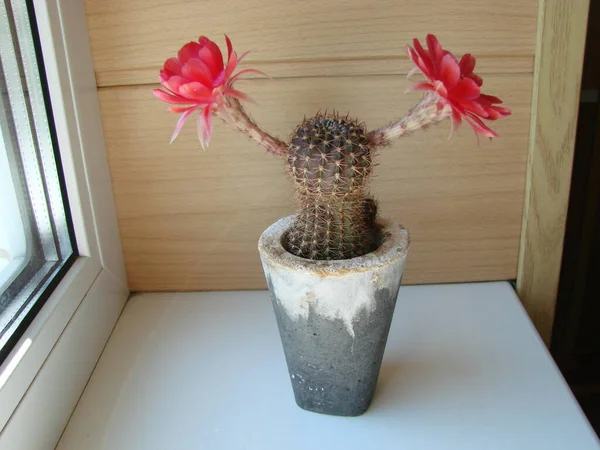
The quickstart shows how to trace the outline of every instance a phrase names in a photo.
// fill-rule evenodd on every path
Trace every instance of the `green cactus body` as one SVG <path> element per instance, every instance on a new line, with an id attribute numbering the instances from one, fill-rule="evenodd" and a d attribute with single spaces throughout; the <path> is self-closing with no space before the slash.
<path id="1" fill-rule="evenodd" d="M 289 172 L 295 188 L 298 205 L 295 223 L 286 238 L 286 246 L 289 251 L 300 257 L 318 260 L 335 260 L 353 258 L 373 251 L 377 246 L 378 228 L 376 224 L 377 207 L 375 201 L 369 197 L 367 186 L 372 167 L 372 150 L 364 126 L 345 117 L 323 114 L 304 121 L 296 130 L 291 141 L 287 158 Z"/>

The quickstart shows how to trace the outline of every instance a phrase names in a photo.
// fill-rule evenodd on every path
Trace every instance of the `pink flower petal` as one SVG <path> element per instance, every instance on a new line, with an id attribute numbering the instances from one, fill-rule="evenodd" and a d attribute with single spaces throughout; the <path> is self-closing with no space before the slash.
<path id="1" fill-rule="evenodd" d="M 496 106 L 492 106 L 492 109 L 496 111 L 504 116 L 508 116 L 512 114 L 512 111 L 508 108 Z"/>
<path id="2" fill-rule="evenodd" d="M 473 73 L 471 73 L 471 74 L 467 76 L 467 78 L 472 79 L 477 85 L 481 87 L 483 83 L 483 79 L 479 76 Z"/>
<path id="3" fill-rule="evenodd" d="M 233 52 L 233 47 L 231 42 L 228 36 L 225 33 L 225 37 L 228 53 L 228 61 L 231 56 L 232 50 Z"/>
<path id="4" fill-rule="evenodd" d="M 229 79 L 229 85 L 230 85 L 241 76 L 247 74 L 252 73 L 263 76 L 268 77 L 265 73 L 255 69 L 246 69 L 239 72 L 234 76 Z"/>
<path id="5" fill-rule="evenodd" d="M 457 98 L 452 100 L 455 105 L 460 106 L 462 110 L 472 112 L 482 117 L 487 119 L 489 115 L 486 109 L 476 101 L 462 98 Z"/>
<path id="6" fill-rule="evenodd" d="M 224 71 L 220 73 L 214 81 L 213 84 L 215 88 L 222 86 L 226 78 L 225 75 L 225 71 Z"/>
<path id="7" fill-rule="evenodd" d="M 200 58 L 204 61 L 209 68 L 214 78 L 217 78 L 219 74 L 223 71 L 223 56 L 220 49 L 214 42 L 207 38 L 203 36 L 199 37 L 199 42 L 202 47 L 199 53 Z"/>
<path id="8" fill-rule="evenodd" d="M 183 66 L 182 71 L 183 75 L 189 80 L 198 82 L 210 89 L 212 89 L 214 80 L 211 72 L 207 66 L 204 62 L 198 59 L 191 59 Z"/>
<path id="9" fill-rule="evenodd" d="M 472 74 L 475 67 L 476 61 L 474 57 L 470 54 L 464 54 L 459 63 L 460 68 L 461 72 L 465 75 L 469 75 Z"/>
<path id="10" fill-rule="evenodd" d="M 451 96 L 454 98 L 475 99 L 480 96 L 480 89 L 478 85 L 472 80 L 468 78 L 464 78 L 452 89 Z"/>
<path id="11" fill-rule="evenodd" d="M 189 42 L 180 49 L 178 53 L 178 58 L 180 63 L 184 63 L 188 60 L 194 58 L 198 58 L 200 51 L 202 47 L 199 43 L 195 42 Z"/>
<path id="12" fill-rule="evenodd" d="M 483 82 L 482 78 L 477 75 L 473 72 L 475 67 L 476 61 L 474 57 L 470 54 L 465 54 L 461 59 L 459 63 L 462 75 L 466 78 L 472 79 L 478 86 L 482 86 Z"/>
<path id="13" fill-rule="evenodd" d="M 163 70 L 162 69 L 159 73 L 159 79 L 160 83 L 164 85 L 167 82 L 170 75 L 169 75 Z"/>
<path id="14" fill-rule="evenodd" d="M 241 56 L 237 58 L 237 64 L 240 64 L 243 59 L 245 59 L 245 58 L 250 52 L 251 51 L 247 51 L 245 52 L 241 55 Z"/>
<path id="15" fill-rule="evenodd" d="M 481 103 L 485 105 L 502 104 L 502 100 L 497 97 L 484 94 L 483 95 L 482 93 L 478 99 Z"/>
<path id="16" fill-rule="evenodd" d="M 227 123 L 233 123 L 232 117 L 224 103 L 225 102 L 218 102 L 217 105 L 217 113 L 220 118 Z"/>
<path id="17" fill-rule="evenodd" d="M 448 92 L 443 82 L 437 80 L 432 83 L 434 87 L 436 92 L 441 96 L 445 98 L 449 97 L 448 96 Z"/>
<path id="18" fill-rule="evenodd" d="M 232 74 L 236 68 L 238 63 L 237 55 L 235 51 L 233 51 L 230 56 L 226 67 L 223 73 L 223 80 L 227 80 Z"/>
<path id="19" fill-rule="evenodd" d="M 202 114 L 199 114 L 197 118 L 197 128 L 198 138 L 201 144 L 203 149 L 207 148 L 212 136 L 212 119 L 211 110 L 209 107 L 205 107 Z"/>
<path id="20" fill-rule="evenodd" d="M 164 67 L 164 72 L 169 76 L 177 75 L 181 75 L 182 74 L 181 69 L 181 64 L 178 59 L 179 58 L 172 57 L 174 58 L 170 58 L 165 62 Z"/>
<path id="21" fill-rule="evenodd" d="M 154 89 L 153 94 L 159 99 L 167 103 L 174 104 L 187 104 L 194 103 L 190 99 L 186 98 L 163 91 L 159 89 Z"/>
<path id="22" fill-rule="evenodd" d="M 225 95 L 227 95 L 233 97 L 237 99 L 251 103 L 255 103 L 253 99 L 245 94 L 237 90 L 231 89 L 227 89 L 229 90 L 225 91 Z"/>
<path id="23" fill-rule="evenodd" d="M 409 79 L 417 73 L 421 72 L 422 73 L 421 69 L 418 67 L 413 67 L 407 74 L 407 79 Z"/>
<path id="24" fill-rule="evenodd" d="M 185 122 L 193 112 L 194 112 L 195 108 L 193 108 L 182 114 L 176 125 L 174 132 L 171 138 L 170 143 L 171 143 L 176 139 L 180 132 Z"/>
<path id="25" fill-rule="evenodd" d="M 413 38 L 413 44 L 415 49 L 419 56 L 420 57 L 424 60 L 430 60 L 431 56 L 429 52 L 424 49 L 419 40 L 415 38 L 414 40 Z"/>
<path id="26" fill-rule="evenodd" d="M 181 107 L 168 107 L 168 109 L 170 112 L 177 113 L 184 113 L 190 110 L 190 109 L 194 109 L 197 108 L 197 105 L 193 105 L 195 106 Z"/>
<path id="27" fill-rule="evenodd" d="M 419 39 L 414 39 L 413 44 L 420 60 L 414 61 L 417 66 L 420 67 L 425 76 L 431 79 L 434 77 L 434 67 L 430 56 L 427 51 L 426 52 L 418 40 Z"/>
<path id="28" fill-rule="evenodd" d="M 419 57 L 417 53 L 412 47 L 408 46 L 407 45 L 406 49 L 409 57 L 416 66 L 419 66 Z"/>
<path id="29" fill-rule="evenodd" d="M 433 72 L 437 77 L 439 69 L 439 63 L 443 57 L 444 53 L 438 40 L 436 36 L 432 34 L 428 34 L 426 37 L 426 41 L 429 52 L 430 58 L 432 62 L 433 69 L 432 73 Z"/>
<path id="30" fill-rule="evenodd" d="M 462 122 L 462 116 L 459 111 L 453 108 L 452 111 L 451 122 L 452 120 L 452 126 L 453 130 L 457 130 L 461 124 Z"/>
<path id="31" fill-rule="evenodd" d="M 448 138 L 449 140 L 460 126 L 462 122 L 462 115 L 457 111 L 453 108 L 452 107 L 452 112 L 450 117 L 451 125 L 450 133 L 449 134 Z"/>
<path id="32" fill-rule="evenodd" d="M 505 116 L 503 115 L 491 108 L 490 107 L 487 111 L 487 116 L 485 116 L 485 119 L 488 120 L 496 120 Z"/>
<path id="33" fill-rule="evenodd" d="M 418 82 L 420 83 L 415 83 L 406 90 L 405 92 L 410 92 L 418 90 L 436 91 L 434 90 L 436 90 L 434 86 L 430 83 L 426 82 Z"/>
<path id="34" fill-rule="evenodd" d="M 215 101 L 214 97 L 212 94 L 212 90 L 207 89 L 205 86 L 200 83 L 196 82 L 192 82 L 184 85 L 180 87 L 179 92 L 182 96 L 194 101 L 195 102 L 208 102 Z"/>
<path id="35" fill-rule="evenodd" d="M 476 133 L 488 137 L 488 138 L 499 137 L 499 135 L 488 127 L 476 116 L 472 114 L 468 114 L 465 118 L 466 120 Z"/>
<path id="36" fill-rule="evenodd" d="M 491 106 L 487 108 L 488 115 L 487 119 L 490 120 L 496 120 L 510 115 L 511 113 L 510 109 L 496 106 Z"/>
<path id="37" fill-rule="evenodd" d="M 459 65 L 454 56 L 450 54 L 446 54 L 441 60 L 439 71 L 440 75 L 440 79 L 448 91 L 456 87 L 460 79 L 461 73 Z"/>
<path id="38" fill-rule="evenodd" d="M 164 80 L 161 81 L 164 87 L 175 94 L 181 94 L 180 89 L 182 86 L 188 83 L 188 81 L 186 78 L 179 76 L 172 76 Z"/>

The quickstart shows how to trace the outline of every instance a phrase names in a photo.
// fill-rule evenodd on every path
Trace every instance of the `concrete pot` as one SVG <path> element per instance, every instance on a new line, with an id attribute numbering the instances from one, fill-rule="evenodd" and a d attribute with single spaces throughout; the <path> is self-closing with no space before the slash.
<path id="1" fill-rule="evenodd" d="M 361 257 L 336 261 L 314 261 L 298 257 L 288 252 L 282 245 L 283 237 L 293 222 L 293 215 L 277 221 L 264 232 L 259 241 L 259 251 L 273 304 L 296 401 L 301 408 L 319 413 L 344 416 L 362 415 L 368 408 L 373 397 L 409 246 L 409 234 L 402 226 L 383 220 L 379 222 L 382 232 L 382 243 L 377 250 Z"/>

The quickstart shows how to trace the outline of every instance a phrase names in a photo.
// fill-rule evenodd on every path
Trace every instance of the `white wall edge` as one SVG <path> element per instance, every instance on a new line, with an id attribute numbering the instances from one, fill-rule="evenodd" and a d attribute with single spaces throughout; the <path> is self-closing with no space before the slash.
<path id="1" fill-rule="evenodd" d="M 108 271 L 103 268 L 63 332 L 0 435 L 0 450 L 47 450 L 54 449 L 58 442 L 116 323 L 129 295 L 129 291 Z"/>

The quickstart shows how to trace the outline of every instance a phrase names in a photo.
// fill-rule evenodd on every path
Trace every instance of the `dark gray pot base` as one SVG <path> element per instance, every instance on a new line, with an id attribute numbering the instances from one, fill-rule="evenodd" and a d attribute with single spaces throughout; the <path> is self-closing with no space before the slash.
<path id="1" fill-rule="evenodd" d="M 383 242 L 378 250 L 362 257 L 339 261 L 311 261 L 296 257 L 283 249 L 280 239 L 294 218 L 288 217 L 281 220 L 265 231 L 259 242 L 259 248 L 284 350 L 296 402 L 302 409 L 323 414 L 343 416 L 359 416 L 367 410 L 373 398 L 394 310 L 408 247 L 408 233 L 400 226 L 386 222 L 382 224 Z"/>
<path id="2" fill-rule="evenodd" d="M 386 289 L 377 292 L 377 308 L 372 314 L 361 313 L 354 323 L 355 337 L 349 336 L 345 324 L 340 320 L 329 321 L 315 314 L 309 314 L 308 319 L 301 318 L 297 321 L 291 320 L 277 300 L 272 297 L 274 309 L 283 345 L 296 403 L 305 410 L 324 414 L 344 416 L 358 416 L 367 411 L 374 394 L 398 291 L 392 292 Z"/>

